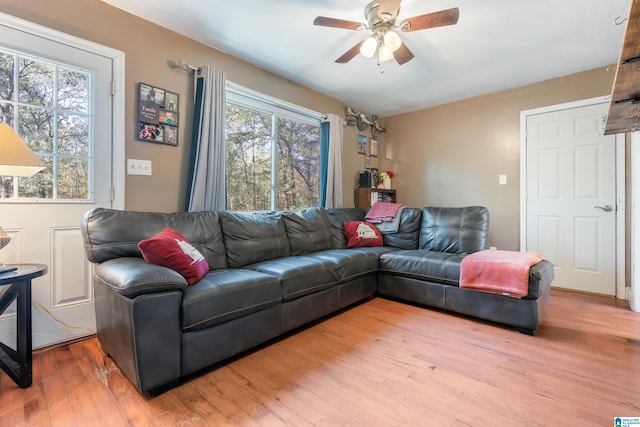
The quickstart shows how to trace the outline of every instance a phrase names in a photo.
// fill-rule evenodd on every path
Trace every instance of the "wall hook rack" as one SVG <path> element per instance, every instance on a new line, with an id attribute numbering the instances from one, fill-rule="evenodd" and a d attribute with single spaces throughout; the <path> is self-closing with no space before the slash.
<path id="1" fill-rule="evenodd" d="M 616 17 L 613 22 L 615 23 L 614 24 L 618 26 L 621 25 L 629 19 L 627 18 L 623 18 L 620 16 Z"/>

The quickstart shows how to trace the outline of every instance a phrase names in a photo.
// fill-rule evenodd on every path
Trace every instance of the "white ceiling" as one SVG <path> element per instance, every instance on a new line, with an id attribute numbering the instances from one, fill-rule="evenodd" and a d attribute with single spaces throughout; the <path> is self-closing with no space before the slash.
<path id="1" fill-rule="evenodd" d="M 628 16 L 632 0 L 403 0 L 397 22 L 407 18 L 459 6 L 460 17 L 457 25 L 400 34 L 403 40 L 417 57 L 401 66 L 391 60 L 378 67 L 375 60 L 358 56 L 346 64 L 336 64 L 334 60 L 367 36 L 368 32 L 313 26 L 313 19 L 319 15 L 365 23 L 364 8 L 370 0 L 217 0 L 102 0 L 107 3 L 194 39 L 368 112 L 384 117 L 428 107 L 607 65 L 617 62 L 627 24 L 614 25 L 614 19 Z"/>

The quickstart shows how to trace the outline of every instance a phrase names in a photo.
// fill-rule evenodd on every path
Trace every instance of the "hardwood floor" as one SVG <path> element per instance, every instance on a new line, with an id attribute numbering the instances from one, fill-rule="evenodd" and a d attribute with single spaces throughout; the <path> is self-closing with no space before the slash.
<path id="1" fill-rule="evenodd" d="M 377 298 L 245 356 L 185 381 L 182 385 L 155 397 L 141 396 L 102 351 L 95 338 L 34 354 L 34 384 L 22 391 L 4 373 L 0 373 L 0 425 L 107 426 L 291 426 L 354 426 L 612 426 L 615 416 L 640 416 L 640 313 L 632 313 L 623 302 L 610 298 L 554 290 L 548 313 L 535 337 L 519 334 L 501 326 Z"/>

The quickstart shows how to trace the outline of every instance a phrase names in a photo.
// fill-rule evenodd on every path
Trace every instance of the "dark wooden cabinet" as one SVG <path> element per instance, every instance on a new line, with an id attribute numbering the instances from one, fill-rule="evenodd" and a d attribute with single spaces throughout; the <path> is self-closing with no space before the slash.
<path id="1" fill-rule="evenodd" d="M 356 188 L 354 197 L 355 207 L 367 210 L 375 201 L 380 201 L 396 203 L 396 190 L 392 189 L 368 188 Z"/>

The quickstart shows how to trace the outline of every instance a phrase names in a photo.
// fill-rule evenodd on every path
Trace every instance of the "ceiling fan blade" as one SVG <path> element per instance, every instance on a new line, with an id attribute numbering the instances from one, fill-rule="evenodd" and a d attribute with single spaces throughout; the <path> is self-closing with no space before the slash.
<path id="1" fill-rule="evenodd" d="M 397 50 L 393 52 L 394 57 L 396 61 L 400 66 L 411 60 L 415 57 L 412 51 L 403 42 Z"/>
<path id="2" fill-rule="evenodd" d="M 356 56 L 360 52 L 360 48 L 364 42 L 365 41 L 361 41 L 346 52 L 340 57 L 334 61 L 337 63 L 346 63 L 348 62 Z"/>
<path id="3" fill-rule="evenodd" d="M 366 25 L 361 23 L 339 19 L 320 16 L 317 16 L 312 24 L 319 26 L 331 27 L 352 30 L 357 30 L 366 28 Z"/>
<path id="4" fill-rule="evenodd" d="M 393 21 L 397 16 L 399 12 L 400 6 L 400 0 L 380 0 L 378 8 L 378 16 L 382 21 L 387 22 Z"/>
<path id="5" fill-rule="evenodd" d="M 418 16 L 404 20 L 399 27 L 403 32 L 408 32 L 457 24 L 459 17 L 459 10 L 457 7 L 449 9 Z"/>

